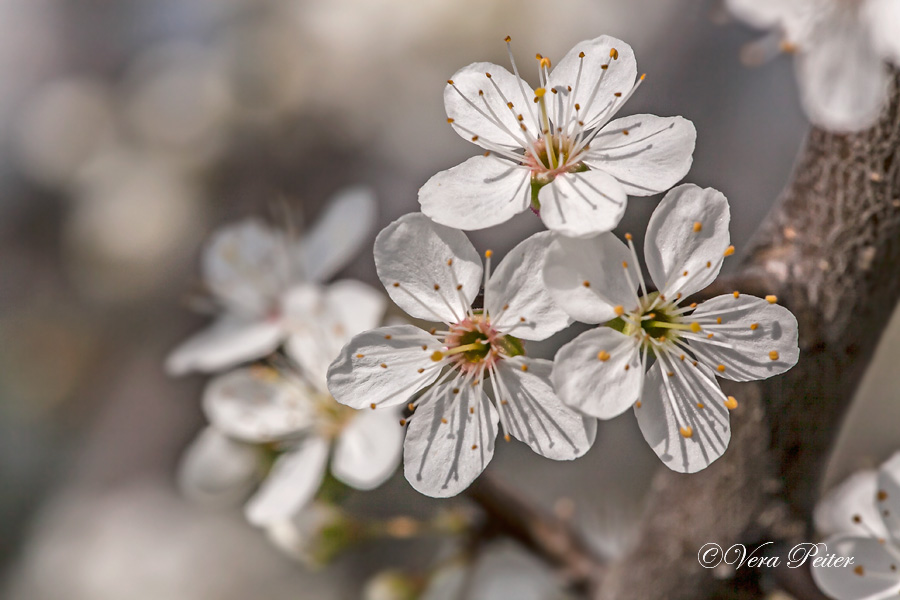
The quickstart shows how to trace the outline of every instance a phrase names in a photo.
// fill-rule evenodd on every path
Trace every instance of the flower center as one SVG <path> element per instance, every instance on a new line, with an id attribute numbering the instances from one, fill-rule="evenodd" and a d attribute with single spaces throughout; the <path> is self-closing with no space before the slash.
<path id="1" fill-rule="evenodd" d="M 675 303 L 664 298 L 657 292 L 653 292 L 640 298 L 639 306 L 631 312 L 622 310 L 620 316 L 609 322 L 610 326 L 626 335 L 640 337 L 642 346 L 650 353 L 673 348 L 681 338 L 683 332 L 699 332 L 699 324 L 685 320 L 684 310 L 679 308 Z"/>
<path id="2" fill-rule="evenodd" d="M 318 418 L 317 421 L 317 428 L 320 434 L 329 439 L 335 439 L 353 419 L 357 415 L 358 411 L 337 402 L 332 396 L 325 394 L 316 395 L 315 403 L 315 407 Z"/>
<path id="3" fill-rule="evenodd" d="M 521 342 L 517 338 L 499 333 L 491 324 L 489 319 L 481 314 L 476 314 L 450 327 L 449 333 L 445 339 L 446 351 L 437 354 L 451 358 L 452 362 L 465 372 L 489 368 L 504 358 L 524 354 L 524 349 Z"/>

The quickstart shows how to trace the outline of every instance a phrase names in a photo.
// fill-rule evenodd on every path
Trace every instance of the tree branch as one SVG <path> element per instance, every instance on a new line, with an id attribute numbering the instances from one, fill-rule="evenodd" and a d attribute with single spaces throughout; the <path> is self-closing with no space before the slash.
<path id="1" fill-rule="evenodd" d="M 698 564 L 697 552 L 704 543 L 715 542 L 726 548 L 733 544 L 783 540 L 789 545 L 811 535 L 811 516 L 828 456 L 843 418 L 896 304 L 900 288 L 900 127 L 899 84 L 895 73 L 891 102 L 877 126 L 856 135 L 839 135 L 814 128 L 781 201 L 761 229 L 739 277 L 750 277 L 755 288 L 763 281 L 800 320 L 800 363 L 785 375 L 754 384 L 722 386 L 743 401 L 732 417 L 733 438 L 725 455 L 705 471 L 691 476 L 663 470 L 656 476 L 636 549 L 610 567 L 597 596 L 603 600 L 692 600 L 721 594 L 723 583 Z M 794 590 L 800 600 L 817 598 L 808 586 Z M 747 597 L 733 581 L 733 597 Z"/>

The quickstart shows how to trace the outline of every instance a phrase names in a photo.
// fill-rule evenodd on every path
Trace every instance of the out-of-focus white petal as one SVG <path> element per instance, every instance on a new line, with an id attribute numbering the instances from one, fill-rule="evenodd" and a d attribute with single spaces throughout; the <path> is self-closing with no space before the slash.
<path id="1" fill-rule="evenodd" d="M 559 350 L 554 360 L 552 380 L 557 393 L 563 402 L 585 414 L 601 419 L 611 419 L 623 413 L 640 399 L 644 375 L 644 370 L 640 360 L 638 342 L 634 339 L 608 327 L 598 327 L 580 335 Z"/>
<path id="2" fill-rule="evenodd" d="M 454 323 L 461 321 L 479 292 L 483 270 L 480 257 L 463 232 L 432 222 L 421 213 L 410 213 L 395 221 L 378 234 L 374 248 L 376 271 L 393 301 L 411 316 L 427 320 Z"/>
<path id="3" fill-rule="evenodd" d="M 263 527 L 290 519 L 311 502 L 321 484 L 326 467 L 329 447 L 327 440 L 317 436 L 308 436 L 296 448 L 278 457 L 266 479 L 245 507 L 245 515 L 250 523 Z"/>
<path id="4" fill-rule="evenodd" d="M 221 371 L 255 359 L 261 358 L 275 351 L 281 342 L 284 333 L 282 321 L 278 320 L 265 320 L 251 321 L 226 313 L 210 326 L 189 338 L 170 353 L 166 360 L 165 367 L 167 373 L 174 376 L 183 375 L 194 371 L 207 372 Z"/>
<path id="5" fill-rule="evenodd" d="M 491 275 L 485 290 L 485 307 L 492 320 L 492 325 L 500 332 L 511 331 L 516 337 L 531 340 L 543 340 L 571 324 L 571 319 L 554 301 L 544 284 L 542 273 L 547 251 L 553 235 L 549 232 L 543 232 L 531 236 L 519 244 L 506 255 Z"/>
<path id="6" fill-rule="evenodd" d="M 213 235 L 205 247 L 202 258 L 203 278 L 208 288 L 229 311 L 248 318 L 264 316 L 275 307 L 282 291 L 294 277 L 288 243 L 282 232 L 273 229 L 258 219 L 248 219 L 239 223 L 222 228 Z"/>
<path id="7" fill-rule="evenodd" d="M 499 416 L 495 408 L 479 387 L 463 382 L 451 382 L 441 385 L 432 399 L 419 405 L 410 422 L 404 446 L 404 470 L 406 478 L 416 490 L 430 497 L 448 497 L 456 495 L 469 486 L 483 471 L 493 457 Z"/>
<path id="8" fill-rule="evenodd" d="M 329 390 L 338 402 L 357 409 L 370 409 L 371 405 L 388 407 L 407 403 L 412 395 L 434 382 L 440 373 L 441 365 L 431 359 L 434 353 L 444 348 L 437 338 L 411 324 L 379 328 L 356 336 L 344 348 L 328 370 L 327 378 Z"/>
<path id="9" fill-rule="evenodd" d="M 866 537 L 874 532 L 878 537 L 887 537 L 887 531 L 883 529 L 881 516 L 876 506 L 877 482 L 877 474 L 875 470 L 867 470 L 856 473 L 830 491 L 815 507 L 814 520 L 817 532 L 824 536 L 845 535 Z M 858 523 L 856 517 L 860 517 Z"/>
<path id="10" fill-rule="evenodd" d="M 583 162 L 591 168 L 601 170 L 613 176 L 622 184 L 630 196 L 647 196 L 668 190 L 685 176 L 691 167 L 696 139 L 696 129 L 691 122 L 681 117 L 659 117 L 647 114 L 639 114 L 618 119 L 606 125 L 592 142 Z"/>
<path id="11" fill-rule="evenodd" d="M 879 468 L 877 477 L 878 489 L 876 496 L 877 508 L 883 520 L 885 527 L 897 546 L 900 547 L 900 453 L 895 454 Z"/>
<path id="12" fill-rule="evenodd" d="M 726 399 L 719 388 L 712 372 L 702 366 L 694 367 L 684 363 L 684 368 L 671 377 L 663 370 L 669 368 L 657 361 L 647 374 L 640 404 L 635 406 L 635 413 L 641 430 L 647 442 L 668 468 L 680 473 L 693 473 L 704 469 L 721 456 L 727 448 L 731 436 L 729 412 L 724 403 Z M 707 383 L 702 382 L 701 377 L 706 377 Z"/>
<path id="13" fill-rule="evenodd" d="M 629 249 L 610 232 L 592 238 L 578 239 L 555 236 L 548 250 L 543 275 L 543 280 L 555 302 L 575 320 L 586 323 L 602 323 L 616 317 L 615 306 L 622 306 L 627 309 L 636 308 L 638 301 L 636 293 L 638 274 Z M 628 265 L 629 280 L 626 276 L 624 264 Z"/>
<path id="14" fill-rule="evenodd" d="M 354 335 L 378 326 L 384 314 L 387 301 L 385 296 L 370 286 L 354 280 L 342 280 L 323 288 L 311 285 L 297 286 L 287 293 L 283 302 L 286 323 L 289 334 L 285 343 L 285 351 L 299 366 L 307 380 L 323 392 L 327 391 L 326 376 L 329 365 L 339 354 L 341 349 Z"/>
<path id="15" fill-rule="evenodd" d="M 532 106 L 534 92 L 529 84 L 519 79 L 502 66 L 486 62 L 478 62 L 465 67 L 454 74 L 444 91 L 444 103 L 448 117 L 453 119 L 452 126 L 463 138 L 487 149 L 500 145 L 509 148 L 523 148 L 525 139 L 516 115 L 523 114 L 523 123 L 534 136 L 539 129 L 534 119 L 535 112 Z M 512 102 L 514 107 L 509 109 L 508 102 Z"/>
<path id="16" fill-rule="evenodd" d="M 330 201 L 324 213 L 305 236 L 300 240 L 299 250 L 305 276 L 312 281 L 324 281 L 331 277 L 349 263 L 367 240 L 376 222 L 377 203 L 374 192 L 369 187 L 359 186 L 342 190 Z"/>
<path id="17" fill-rule="evenodd" d="M 548 83 L 548 89 L 557 89 L 570 103 L 578 103 L 580 107 L 579 117 L 585 124 L 585 128 L 589 129 L 601 124 L 613 116 L 635 84 L 637 73 L 637 65 L 632 48 L 625 42 L 613 37 L 604 35 L 594 39 L 583 41 L 575 45 L 551 71 Z M 570 85 L 573 90 L 574 102 L 569 98 L 567 90 Z M 612 59 L 611 54 L 617 55 L 618 59 Z M 583 60 L 579 55 L 584 52 Z M 561 121 L 557 113 L 557 122 Z M 602 68 L 608 64 L 608 69 Z"/>
<path id="18" fill-rule="evenodd" d="M 184 494 L 193 500 L 212 505 L 226 505 L 242 500 L 257 482 L 260 474 L 260 454 L 254 446 L 233 440 L 213 427 L 207 427 L 196 438 L 184 453 L 178 471 L 178 483 Z"/>
<path id="19" fill-rule="evenodd" d="M 702 328 L 698 334 L 691 334 L 689 345 L 697 351 L 697 358 L 713 367 L 724 366 L 725 370 L 718 373 L 720 377 L 737 381 L 748 381 L 762 379 L 783 373 L 795 365 L 799 357 L 797 318 L 786 308 L 759 298 L 742 294 L 738 297 L 729 294 L 718 296 L 701 304 L 688 319 L 698 322 Z"/>
<path id="20" fill-rule="evenodd" d="M 863 17 L 866 21 L 876 50 L 884 57 L 896 65 L 900 65 L 900 4 L 894 0 L 866 0 L 863 9 Z"/>
<path id="21" fill-rule="evenodd" d="M 475 230 L 493 226 L 507 221 L 528 208 L 531 194 L 531 174 L 528 169 L 493 155 L 486 156 L 480 155 L 471 158 L 453 168 L 435 174 L 419 190 L 418 197 L 422 212 L 437 223 L 465 230 Z"/>
<path id="22" fill-rule="evenodd" d="M 729 225 L 730 212 L 727 200 L 724 195 L 712 188 L 701 188 L 692 184 L 684 184 L 673 189 L 666 195 L 654 211 L 649 222 L 645 239 L 645 259 L 652 280 L 663 294 L 672 297 L 679 292 L 687 296 L 703 289 L 713 282 L 720 271 L 723 255 L 730 243 Z"/>
<path id="23" fill-rule="evenodd" d="M 387 408 L 377 410 L 363 409 L 348 423 L 336 441 L 331 464 L 332 474 L 338 479 L 354 488 L 364 490 L 374 489 L 386 481 L 396 469 L 401 459 L 403 440 L 403 429 L 399 422 L 400 410 Z"/>
<path id="24" fill-rule="evenodd" d="M 509 427 L 509 434 L 527 444 L 538 454 L 554 460 L 572 460 L 585 454 L 593 444 L 596 434 L 596 419 L 586 417 L 565 405 L 557 396 L 550 381 L 550 376 L 553 365 L 551 361 L 527 358 L 521 356 L 499 362 L 495 371 L 500 396 L 496 400 L 501 403 L 498 410 L 503 411 L 504 420 Z"/>
<path id="25" fill-rule="evenodd" d="M 888 549 L 886 545 L 874 538 L 862 537 L 840 536 L 826 540 L 827 552 L 843 557 L 854 557 L 852 566 L 841 567 L 816 566 L 813 561 L 811 570 L 813 578 L 821 590 L 836 600 L 882 600 L 896 597 L 900 591 L 900 573 L 891 569 L 891 565 L 896 565 L 897 559 Z"/>
<path id="26" fill-rule="evenodd" d="M 839 131 L 854 131 L 866 128 L 874 124 L 887 101 L 888 79 L 887 67 L 873 46 L 870 32 L 854 11 L 844 11 L 848 13 L 842 17 L 825 20 L 817 31 L 815 43 L 797 56 L 797 70 L 803 104 L 812 122 L 827 129 Z"/>
<path id="27" fill-rule="evenodd" d="M 242 368 L 217 377 L 208 383 L 203 396 L 203 409 L 211 424 L 233 438 L 256 443 L 268 443 L 294 437 L 309 428 L 315 417 L 314 408 L 309 399 L 313 392 L 298 381 L 288 381 L 272 369 L 261 367 Z"/>
<path id="28" fill-rule="evenodd" d="M 539 192 L 539 199 L 541 206 L 540 215 L 545 225 L 555 232 L 568 237 L 589 237 L 610 231 L 617 226 L 623 215 L 627 204 L 627 195 L 623 186 L 612 176 L 600 170 L 592 170 L 584 172 L 560 174 L 550 183 L 542 187 Z"/>

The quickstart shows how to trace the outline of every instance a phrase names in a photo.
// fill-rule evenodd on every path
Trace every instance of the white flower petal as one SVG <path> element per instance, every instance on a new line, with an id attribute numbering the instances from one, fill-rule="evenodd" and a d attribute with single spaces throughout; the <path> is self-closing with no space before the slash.
<path id="1" fill-rule="evenodd" d="M 547 228 L 568 237 L 588 237 L 610 231 L 617 226 L 623 215 L 627 204 L 627 195 L 623 186 L 613 177 L 599 169 L 578 173 L 568 173 L 559 175 L 550 183 L 542 187 L 539 192 L 539 199 L 541 206 L 540 215 Z"/>
<path id="2" fill-rule="evenodd" d="M 480 289 L 483 270 L 480 257 L 463 232 L 431 222 L 424 214 L 410 213 L 395 221 L 378 234 L 374 248 L 376 271 L 393 301 L 411 316 L 427 320 L 455 324 L 463 319 Z"/>
<path id="3" fill-rule="evenodd" d="M 248 318 L 264 316 L 276 306 L 280 294 L 294 275 L 290 259 L 288 243 L 283 233 L 273 229 L 258 219 L 250 219 L 222 228 L 213 235 L 205 247 L 202 258 L 202 274 L 207 287 L 228 310 Z"/>
<path id="4" fill-rule="evenodd" d="M 530 86 L 501 66 L 486 62 L 478 62 L 465 67 L 454 74 L 444 91 L 444 103 L 448 117 L 453 119 L 452 126 L 462 137 L 488 149 L 496 145 L 512 148 L 523 148 L 525 139 L 516 115 L 523 114 L 523 123 L 533 135 L 539 129 L 534 119 L 535 112 L 532 107 L 534 92 Z M 508 107 L 508 102 L 513 102 L 513 110 Z"/>
<path id="5" fill-rule="evenodd" d="M 206 329 L 194 334 L 170 353 L 166 360 L 165 367 L 167 373 L 174 376 L 182 375 L 195 371 L 208 373 L 227 369 L 243 363 L 263 357 L 275 351 L 281 342 L 284 333 L 282 321 L 278 320 L 267 320 L 249 321 L 226 313 Z"/>
<path id="6" fill-rule="evenodd" d="M 475 230 L 493 226 L 507 221 L 529 207 L 531 190 L 529 170 L 492 154 L 488 156 L 475 156 L 448 170 L 442 171 L 431 177 L 419 191 L 418 196 L 422 212 L 437 223 L 465 230 Z"/>
<path id="7" fill-rule="evenodd" d="M 590 168 L 601 170 L 615 177 L 624 187 L 627 194 L 634 196 L 648 196 L 668 190 L 685 176 L 691 167 L 696 140 L 696 129 L 691 122 L 681 117 L 659 117 L 647 114 L 639 114 L 618 119 L 606 125 L 591 144 L 584 161 Z"/>
<path id="8" fill-rule="evenodd" d="M 586 129 L 593 128 L 613 116 L 635 84 L 637 73 L 637 66 L 632 48 L 622 40 L 605 35 L 594 39 L 580 42 L 551 70 L 547 88 L 557 88 L 561 94 L 570 86 L 573 88 L 574 102 L 580 105 L 579 117 L 585 124 Z M 619 58 L 611 61 L 611 54 L 614 48 Z M 581 51 L 585 54 L 584 59 L 578 58 Z M 608 63 L 608 69 L 602 69 Z M 621 93 L 621 97 L 613 96 Z"/>
<path id="9" fill-rule="evenodd" d="M 417 392 L 434 382 L 440 373 L 441 366 L 431 358 L 433 353 L 444 348 L 437 338 L 412 325 L 399 325 L 376 329 L 356 336 L 346 345 L 329 369 L 327 377 L 329 390 L 338 402 L 357 409 L 370 409 L 371 405 L 388 407 L 404 404 Z"/>
<path id="10" fill-rule="evenodd" d="M 790 10 L 787 5 L 792 4 L 783 0 L 725 0 L 726 6 L 736 16 L 749 24 L 759 28 L 767 28 L 772 27 L 779 23 Z"/>
<path id="11" fill-rule="evenodd" d="M 185 495 L 193 500 L 214 505 L 226 505 L 239 501 L 245 497 L 256 483 L 260 473 L 260 454 L 254 446 L 236 441 L 226 436 L 213 427 L 206 427 L 196 438 L 187 449 L 181 459 L 177 475 L 179 486 Z"/>
<path id="12" fill-rule="evenodd" d="M 645 439 L 667 467 L 680 473 L 693 473 L 704 469 L 721 456 L 727 448 L 731 435 L 729 413 L 724 404 L 726 399 L 719 388 L 711 371 L 702 366 L 694 367 L 687 363 L 681 363 L 684 367 L 676 376 L 670 377 L 664 373 L 661 362 L 657 362 L 647 374 L 640 404 L 635 406 L 635 414 Z M 681 428 L 690 428 L 691 437 L 685 437 Z M 674 396 L 675 407 L 669 393 L 669 388 Z M 704 383 L 700 378 L 705 376 L 708 383 Z"/>
<path id="13" fill-rule="evenodd" d="M 842 535 L 869 537 L 873 532 L 880 537 L 887 537 L 887 531 L 883 529 L 881 515 L 876 507 L 877 481 L 877 474 L 875 470 L 867 470 L 856 473 L 828 492 L 816 506 L 814 514 L 814 520 L 817 532 L 825 536 Z M 855 521 L 859 517 L 859 524 Z"/>
<path id="14" fill-rule="evenodd" d="M 783 373 L 795 365 L 799 357 L 797 320 L 789 310 L 777 304 L 770 303 L 766 300 L 743 294 L 737 298 L 730 294 L 718 296 L 700 304 L 691 316 L 685 318 L 699 323 L 703 329 L 689 341 L 690 348 L 698 350 L 698 359 L 712 367 L 723 365 L 726 369 L 718 373 L 720 377 L 737 381 L 748 381 L 762 379 Z M 714 334 L 712 339 L 706 338 L 709 333 Z M 719 344 L 729 344 L 730 348 Z"/>
<path id="15" fill-rule="evenodd" d="M 285 351 L 299 366 L 307 380 L 323 392 L 327 391 L 326 376 L 330 364 L 339 354 L 341 349 L 354 335 L 373 328 L 381 322 L 387 303 L 385 296 L 370 286 L 354 280 L 342 280 L 323 288 L 316 286 L 297 286 L 286 295 L 283 305 L 290 332 L 285 343 Z"/>
<path id="16" fill-rule="evenodd" d="M 545 360 L 516 357 L 500 362 L 495 369 L 500 396 L 497 400 L 508 402 L 499 406 L 509 428 L 509 434 L 530 446 L 534 452 L 552 460 L 572 460 L 585 454 L 595 441 L 597 424 L 594 418 L 586 417 L 563 404 L 554 392 L 550 379 L 553 362 Z"/>
<path id="17" fill-rule="evenodd" d="M 267 443 L 294 437 L 310 427 L 315 415 L 310 399 L 311 390 L 305 389 L 299 381 L 286 381 L 274 370 L 262 367 L 240 369 L 217 377 L 208 383 L 203 395 L 203 409 L 211 424 L 231 437 L 248 442 Z"/>
<path id="18" fill-rule="evenodd" d="M 878 469 L 878 490 L 876 495 L 877 509 L 883 520 L 885 527 L 896 544 L 900 547 L 900 453 L 896 453 Z"/>
<path id="19" fill-rule="evenodd" d="M 410 422 L 404 446 L 404 470 L 406 478 L 416 490 L 430 497 L 448 497 L 456 495 L 469 486 L 483 471 L 493 456 L 498 428 L 499 414 L 480 388 L 465 382 L 452 380 L 435 390 L 435 396 L 419 405 Z"/>
<path id="20" fill-rule="evenodd" d="M 638 276 L 629 248 L 610 233 L 604 233 L 592 238 L 578 239 L 555 236 L 548 250 L 543 273 L 543 280 L 555 302 L 576 321 L 594 324 L 608 321 L 616 317 L 615 306 L 622 306 L 628 309 L 636 308 L 637 301 L 636 288 Z M 628 264 L 631 284 L 626 276 L 623 264 Z"/>
<path id="21" fill-rule="evenodd" d="M 349 263 L 367 240 L 376 222 L 377 202 L 373 191 L 369 188 L 361 186 L 342 190 L 330 201 L 324 213 L 300 241 L 299 250 L 304 272 L 307 278 L 313 281 L 324 281 L 331 277 Z"/>
<path id="22" fill-rule="evenodd" d="M 716 279 L 721 267 L 723 255 L 730 243 L 729 225 L 730 217 L 728 202 L 724 195 L 712 188 L 700 188 L 692 184 L 684 184 L 673 189 L 666 195 L 654 211 L 648 224 L 645 242 L 645 259 L 652 280 L 663 294 L 674 296 L 677 291 L 687 296 L 705 288 Z"/>
<path id="23" fill-rule="evenodd" d="M 516 337 L 529 340 L 543 340 L 571 324 L 571 319 L 554 301 L 544 284 L 542 275 L 546 254 L 553 235 L 549 232 L 542 232 L 531 236 L 519 244 L 506 255 L 491 275 L 485 289 L 485 307 L 491 318 L 492 324 L 498 331 L 505 332 L 512 330 Z"/>
<path id="24" fill-rule="evenodd" d="M 623 413 L 640 398 L 644 375 L 636 340 L 608 327 L 598 327 L 580 335 L 559 350 L 554 360 L 552 379 L 558 395 L 564 403 L 588 415 L 601 419 L 611 419 Z"/>
<path id="25" fill-rule="evenodd" d="M 399 422 L 401 410 L 388 408 L 376 410 L 363 409 L 349 422 L 336 440 L 331 465 L 332 474 L 341 481 L 354 488 L 364 490 L 374 489 L 386 481 L 396 469 L 401 459 L 403 440 L 403 429 Z"/>
<path id="26" fill-rule="evenodd" d="M 251 524 L 262 527 L 283 522 L 291 518 L 311 502 L 323 480 L 328 456 L 329 444 L 325 439 L 317 436 L 310 436 L 302 441 L 296 448 L 278 457 L 266 479 L 245 507 L 245 516 Z"/>
<path id="27" fill-rule="evenodd" d="M 879 53 L 896 65 L 900 65 L 900 4 L 894 0 L 867 0 L 863 9 L 865 13 L 864 17 L 872 36 L 874 46 Z"/>
<path id="28" fill-rule="evenodd" d="M 813 578 L 820 589 L 835 600 L 881 600 L 891 597 L 896 597 L 900 591 L 900 574 L 891 569 L 891 565 L 896 565 L 898 561 L 888 550 L 885 545 L 873 538 L 844 536 L 840 536 L 826 540 L 827 552 L 844 557 L 854 557 L 852 566 L 840 567 L 817 566 L 813 563 L 811 569 Z"/>
<path id="29" fill-rule="evenodd" d="M 840 131 L 853 131 L 863 129 L 874 124 L 887 100 L 888 80 L 887 66 L 873 47 L 869 32 L 856 14 L 849 14 L 841 18 L 833 18 L 823 22 L 817 31 L 816 43 L 797 56 L 797 71 L 804 107 L 812 122 L 825 128 Z"/>

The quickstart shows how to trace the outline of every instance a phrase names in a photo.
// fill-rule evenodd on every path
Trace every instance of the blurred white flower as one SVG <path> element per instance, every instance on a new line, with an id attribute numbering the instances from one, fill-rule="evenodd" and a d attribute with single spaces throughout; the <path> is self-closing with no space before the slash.
<path id="1" fill-rule="evenodd" d="M 900 67 L 900 4 L 894 0 L 725 0 L 733 13 L 753 26 L 775 29 L 782 48 L 796 52 L 797 75 L 804 107 L 811 120 L 822 127 L 840 131 L 863 129 L 874 124 L 886 102 L 889 77 L 888 62 Z"/>
<path id="2" fill-rule="evenodd" d="M 303 321 L 309 295 L 305 288 L 297 285 L 307 281 L 320 282 L 326 280 L 348 263 L 364 240 L 375 220 L 375 201 L 371 192 L 363 188 L 352 188 L 341 193 L 332 200 L 324 215 L 308 234 L 296 240 L 287 232 L 273 229 L 255 218 L 224 228 L 215 234 L 204 251 L 202 265 L 204 282 L 223 312 L 213 325 L 190 338 L 174 350 L 167 359 L 166 368 L 170 374 L 179 375 L 194 371 L 214 372 L 270 354 L 295 330 L 298 320 Z M 344 293 L 339 286 L 328 290 L 331 295 Z M 323 360 L 335 355 L 324 355 Z"/>
<path id="3" fill-rule="evenodd" d="M 332 504 L 315 501 L 302 510 L 295 513 L 286 519 L 277 521 L 268 526 L 267 535 L 271 542 L 285 553 L 311 568 L 323 566 L 361 538 L 361 532 L 357 524 L 340 509 Z"/>
<path id="4" fill-rule="evenodd" d="M 438 223 L 467 230 L 486 228 L 502 223 L 531 206 L 549 229 L 573 237 L 591 236 L 615 228 L 624 213 L 628 195 L 646 196 L 665 191 L 685 176 L 691 166 L 696 134 L 692 123 L 680 117 L 664 118 L 643 114 L 610 121 L 641 84 L 633 52 L 627 43 L 607 35 L 577 44 L 551 72 L 549 60 L 538 55 L 540 87 L 535 91 L 521 78 L 510 50 L 513 73 L 492 63 L 475 63 L 455 73 L 443 92 L 448 121 L 459 134 L 488 151 L 432 178 L 418 192 L 423 212 Z"/>
<path id="5" fill-rule="evenodd" d="M 466 488 L 484 469 L 493 456 L 498 420 L 506 433 L 528 444 L 536 452 L 554 460 L 571 460 L 585 453 L 592 444 L 596 428 L 593 420 L 586 420 L 560 402 L 549 385 L 550 361 L 525 357 L 520 339 L 544 339 L 568 325 L 570 321 L 553 303 L 542 284 L 540 272 L 550 233 L 536 234 L 513 249 L 491 275 L 489 250 L 485 271 L 478 254 L 463 232 L 433 223 L 419 212 L 398 219 L 379 234 L 374 247 L 377 272 L 393 301 L 413 317 L 447 324 L 443 331 L 426 331 L 411 325 L 384 327 L 355 336 L 328 370 L 328 387 L 339 402 L 358 409 L 406 404 L 414 411 L 404 445 L 405 475 L 414 488 L 428 496 L 451 497 Z M 470 308 L 479 292 L 483 273 L 485 281 L 484 310 Z M 493 393 L 493 404 L 484 393 L 488 382 Z"/>
<path id="6" fill-rule="evenodd" d="M 568 405 L 599 419 L 611 419 L 633 406 L 644 437 L 667 467 L 683 473 L 703 470 L 726 450 L 730 437 L 729 411 L 738 405 L 734 398 L 723 395 L 715 376 L 738 381 L 762 379 L 787 371 L 799 357 L 797 321 L 790 311 L 777 305 L 774 295 L 763 299 L 734 293 L 713 298 L 699 305 L 679 306 L 682 300 L 713 283 L 725 258 L 734 251 L 729 242 L 730 213 L 726 198 L 716 190 L 685 184 L 670 191 L 655 210 L 648 225 L 644 254 L 649 273 L 659 292 L 648 293 L 630 234 L 627 246 L 610 233 L 584 240 L 556 237 L 547 254 L 544 278 L 555 301 L 576 321 L 609 324 L 585 332 L 559 350 L 555 358 L 552 379 L 559 397 Z"/>
<path id="7" fill-rule="evenodd" d="M 324 289 L 310 284 L 294 287 L 294 296 L 303 300 L 286 350 L 293 363 L 276 368 L 251 365 L 211 379 L 204 393 L 203 408 L 211 424 L 186 455 L 181 472 L 181 484 L 192 496 L 237 496 L 257 481 L 265 449 L 278 454 L 267 476 L 245 508 L 249 522 L 267 529 L 294 522 L 310 503 L 322 483 L 330 457 L 331 475 L 355 489 L 371 490 L 387 480 L 399 464 L 402 438 L 398 409 L 356 411 L 339 404 L 327 393 L 324 368 L 354 333 L 379 325 L 385 306 L 385 298 L 364 284 L 343 280 Z M 258 457 L 254 466 L 253 450 Z"/>
<path id="8" fill-rule="evenodd" d="M 831 537 L 825 540 L 828 552 L 844 557 L 854 557 L 853 565 L 847 567 L 817 566 L 813 562 L 812 575 L 821 590 L 836 600 L 880 600 L 897 597 L 900 592 L 900 452 L 882 465 L 876 473 L 868 472 L 855 475 L 826 496 L 816 508 L 817 527 L 824 525 Z"/>

